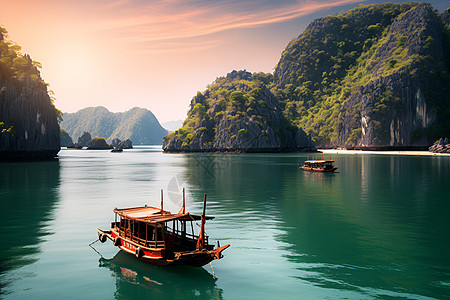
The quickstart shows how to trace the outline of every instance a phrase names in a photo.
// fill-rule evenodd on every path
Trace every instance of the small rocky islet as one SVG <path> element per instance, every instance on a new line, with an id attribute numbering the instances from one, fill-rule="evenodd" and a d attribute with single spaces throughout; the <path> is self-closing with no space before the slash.
<path id="1" fill-rule="evenodd" d="M 111 144 L 108 144 L 105 138 L 100 137 L 96 137 L 92 138 L 90 132 L 84 132 L 82 136 L 79 137 L 77 143 L 68 143 L 67 148 L 71 148 L 80 149 L 85 148 L 89 150 L 97 150 L 120 149 L 133 149 L 132 142 L 129 138 L 123 142 L 116 138 L 112 140 Z"/>

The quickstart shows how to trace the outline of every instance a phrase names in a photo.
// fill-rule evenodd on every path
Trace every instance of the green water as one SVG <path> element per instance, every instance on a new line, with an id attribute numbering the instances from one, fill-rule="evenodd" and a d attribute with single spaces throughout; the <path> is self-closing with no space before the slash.
<path id="1" fill-rule="evenodd" d="M 7 299 L 234 299 L 450 299 L 450 157 L 385 155 L 332 155 L 340 172 L 335 174 L 308 173 L 298 169 L 298 164 L 306 160 L 308 154 L 163 154 L 158 147 L 141 147 L 121 153 L 112 153 L 107 151 L 61 150 L 59 161 L 30 163 L 0 163 L 0 224 L 2 247 L 0 254 L 0 298 Z M 213 261 L 215 278 L 209 264 L 202 268 L 180 267 L 155 267 L 145 264 L 118 250 L 111 243 L 87 245 L 96 239 L 95 227 L 106 228 L 113 219 L 112 208 L 145 205 L 159 206 L 160 189 L 164 189 L 165 208 L 176 212 L 181 207 L 181 187 L 187 190 L 187 211 L 201 213 L 204 192 L 208 195 L 207 214 L 217 217 L 206 224 L 210 240 L 231 244 L 220 261 Z"/>

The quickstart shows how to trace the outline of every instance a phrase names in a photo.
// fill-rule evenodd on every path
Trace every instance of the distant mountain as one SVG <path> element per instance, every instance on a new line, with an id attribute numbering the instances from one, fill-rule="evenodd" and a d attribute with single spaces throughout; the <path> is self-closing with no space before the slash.
<path id="1" fill-rule="evenodd" d="M 174 131 L 179 128 L 182 127 L 183 121 L 184 120 L 177 120 L 175 121 L 170 121 L 162 123 L 162 127 L 166 129 L 171 132 Z"/>
<path id="2" fill-rule="evenodd" d="M 63 120 L 60 125 L 63 129 L 67 131 L 71 137 L 75 140 L 82 135 L 85 131 L 90 132 L 92 136 L 104 137 L 109 143 L 115 138 L 122 140 L 130 139 L 134 145 L 145 144 L 162 144 L 162 137 L 168 133 L 160 124 L 152 112 L 146 109 L 136 107 L 122 113 L 113 113 L 104 107 L 89 107 L 81 110 L 75 113 L 63 113 Z"/>

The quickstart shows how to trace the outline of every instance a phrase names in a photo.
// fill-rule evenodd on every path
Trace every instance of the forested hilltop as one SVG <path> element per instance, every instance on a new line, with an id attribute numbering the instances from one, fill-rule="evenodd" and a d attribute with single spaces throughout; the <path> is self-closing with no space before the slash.
<path id="1" fill-rule="evenodd" d="M 164 137 L 163 144 L 164 151 L 172 152 L 181 151 L 225 151 L 258 152 L 307 151 L 315 151 L 314 144 L 302 129 L 294 125 L 286 119 L 282 112 L 282 107 L 278 99 L 269 89 L 273 84 L 273 78 L 272 74 L 258 73 L 251 74 L 245 71 L 233 71 L 226 76 L 219 78 L 202 93 L 198 92 L 191 102 L 191 107 L 188 113 L 188 118 L 183 122 L 183 127 Z"/>
<path id="2" fill-rule="evenodd" d="M 450 130 L 450 14 L 448 9 L 441 14 L 433 9 L 431 5 L 417 2 L 409 2 L 401 4 L 386 3 L 360 6 L 345 13 L 331 15 L 312 22 L 299 37 L 291 41 L 283 52 L 273 75 L 260 73 L 251 74 L 245 71 L 233 72 L 224 77 L 219 78 L 204 91 L 193 98 L 190 110 L 182 128 L 165 137 L 163 144 L 166 150 L 208 148 L 207 144 L 218 145 L 238 140 L 248 134 L 247 120 L 259 124 L 265 124 L 272 129 L 276 138 L 292 145 L 291 135 L 304 130 L 318 146 L 345 147 L 366 146 L 398 146 L 429 145 L 441 136 L 447 136 Z M 278 113 L 277 122 L 269 118 L 268 109 Z M 232 132 L 230 136 L 221 134 L 225 129 Z M 223 123 L 235 124 L 226 128 Z"/>
<path id="3" fill-rule="evenodd" d="M 39 70 L 41 66 L 39 62 L 33 61 L 29 55 L 20 54 L 21 47 L 5 39 L 7 33 L 6 29 L 0 27 L 0 160 L 25 159 L 36 159 L 53 158 L 60 151 L 60 129 L 58 123 L 61 113 L 53 104 L 52 92 L 48 90 L 48 84 L 41 78 Z"/>
<path id="4" fill-rule="evenodd" d="M 113 113 L 104 107 L 89 107 L 81 110 L 75 113 L 64 113 L 61 128 L 67 131 L 71 138 L 75 141 L 82 136 L 84 132 L 88 132 L 94 136 L 103 137 L 110 143 L 116 138 L 123 140 L 129 139 L 136 145 L 142 144 L 147 145 L 161 144 L 163 138 L 168 132 L 162 127 L 157 119 L 152 112 L 146 109 L 136 107 L 122 113 Z"/>

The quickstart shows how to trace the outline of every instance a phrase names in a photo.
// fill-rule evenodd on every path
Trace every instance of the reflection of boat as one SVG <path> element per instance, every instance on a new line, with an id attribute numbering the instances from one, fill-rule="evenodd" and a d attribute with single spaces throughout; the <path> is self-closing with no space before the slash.
<path id="1" fill-rule="evenodd" d="M 114 209 L 115 217 L 115 221 L 112 222 L 110 231 L 101 230 L 97 228 L 100 242 L 105 242 L 107 238 L 113 241 L 114 245 L 127 252 L 134 255 L 141 260 L 154 265 L 181 265 L 202 266 L 216 259 L 222 258 L 221 252 L 230 246 L 229 244 L 221 247 L 218 241 L 216 249 L 208 243 L 208 237 L 205 233 L 205 221 L 214 217 L 205 217 L 206 199 L 206 193 L 204 198 L 203 213 L 201 216 L 185 213 L 185 205 L 184 188 L 183 190 L 183 206 L 177 214 L 173 214 L 168 211 L 163 210 L 163 199 L 161 190 L 161 208 L 149 207 L 148 206 L 122 209 Z M 200 233 L 196 236 L 195 234 L 192 222 L 197 220 L 201 221 Z M 190 222 L 190 231 L 187 227 Z"/>
<path id="2" fill-rule="evenodd" d="M 99 267 L 108 269 L 112 271 L 112 276 L 116 278 L 116 289 L 115 293 L 116 299 L 122 299 L 121 295 L 132 296 L 136 299 L 152 299 L 156 298 L 175 299 L 192 299 L 196 298 L 209 299 L 222 299 L 222 290 L 216 286 L 217 279 L 203 268 L 196 268 L 188 266 L 174 266 L 170 268 L 161 268 L 146 264 L 141 263 L 123 251 L 119 251 L 112 259 L 106 259 L 102 257 L 99 260 Z"/>
<path id="3" fill-rule="evenodd" d="M 324 172 L 335 172 L 338 168 L 333 166 L 333 164 L 334 160 L 330 159 L 331 160 L 308 160 L 303 163 L 305 164 L 300 166 L 300 168 L 307 171 Z"/>

